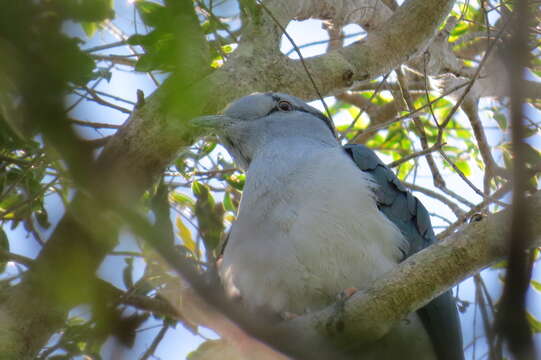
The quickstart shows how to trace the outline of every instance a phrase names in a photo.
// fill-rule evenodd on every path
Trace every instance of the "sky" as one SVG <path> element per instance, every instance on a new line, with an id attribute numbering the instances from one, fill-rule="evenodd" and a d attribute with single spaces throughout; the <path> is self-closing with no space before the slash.
<path id="1" fill-rule="evenodd" d="M 141 89 L 148 96 L 158 85 L 146 74 L 133 72 L 127 67 L 119 66 L 112 71 L 111 81 L 101 81 L 95 89 L 117 95 L 132 102 L 136 101 L 136 89 Z M 183 359 L 205 339 L 216 337 L 211 330 L 201 329 L 201 335 L 196 337 L 179 325 L 177 329 L 170 329 L 155 354 L 157 358 L 165 360 L 174 359 Z M 117 353 L 118 348 L 111 340 L 103 351 L 104 359 L 119 358 L 133 359 L 142 354 L 149 345 L 160 328 L 158 322 L 150 319 L 139 334 L 134 348 L 121 354 Z M 99 122 L 121 124 L 126 119 L 126 115 L 115 110 L 84 100 L 73 109 L 72 114 L 77 119 Z M 328 39 L 327 32 L 321 28 L 321 21 L 309 20 L 300 22 L 293 21 L 286 29 L 293 38 L 298 46 Z M 145 26 L 135 16 L 132 3 L 127 0 L 115 0 L 116 19 L 114 25 L 129 34 L 132 30 L 135 18 L 139 33 L 145 32 Z M 99 274 L 120 288 L 124 288 L 120 269 L 124 267 L 124 259 L 119 256 L 109 256 L 100 267 Z M 465 344 L 471 343 L 472 338 L 482 333 L 482 323 L 479 315 L 472 304 L 461 317 Z M 76 24 L 66 24 L 65 31 L 85 40 L 84 49 L 120 40 L 107 30 L 102 30 L 89 39 Z M 24 241 L 12 241 L 12 252 L 35 258 L 40 249 L 34 242 L 26 240 L 24 230 L 19 227 L 7 235 L 12 239 L 20 239 Z M 480 201 L 479 196 L 472 190 L 456 175 L 451 174 L 445 177 L 449 187 L 474 202 Z M 483 276 L 492 295 L 496 299 L 501 289 L 501 271 L 484 271 Z M 450 210 L 436 201 L 421 194 L 416 194 L 430 211 L 447 217 L 454 218 Z M 52 196 L 45 202 L 53 225 L 59 220 L 63 213 L 63 207 L 58 198 Z M 470 279 L 459 286 L 459 297 L 465 300 L 474 301 L 474 288 Z M 420 171 L 416 179 L 418 184 L 431 187 L 431 179 L 425 161 L 421 159 Z M 530 311 L 541 319 L 540 294 L 532 291 L 529 295 Z M 95 130 L 88 128 L 79 128 L 80 133 L 87 138 L 97 138 L 113 134 L 113 130 Z M 120 244 L 117 250 L 137 250 L 137 246 L 132 236 L 127 232 L 122 235 Z M 361 28 L 355 25 L 348 25 L 344 31 L 351 36 L 346 43 L 351 43 L 363 36 Z M 314 56 L 325 52 L 326 44 L 301 48 L 304 57 Z M 233 16 L 237 10 L 235 1 L 227 0 L 219 10 L 224 14 Z M 474 167 L 470 179 L 477 187 L 482 187 L 482 173 Z M 99 52 L 101 54 L 129 54 L 130 50 L 124 46 Z M 134 280 L 143 274 L 143 261 L 135 259 Z M 490 144 L 495 145 L 502 134 L 496 130 L 487 132 Z M 73 310 L 71 314 L 84 317 L 88 315 L 88 309 L 82 307 Z M 286 38 L 281 45 L 282 52 L 288 54 L 293 49 Z M 348 114 L 338 114 L 334 120 L 338 123 L 348 120 Z M 483 119 L 485 125 L 497 127 L 486 113 Z M 537 265 L 534 269 L 534 278 L 541 279 L 541 271 Z M 477 345 L 476 354 L 482 353 L 486 348 L 481 342 Z M 228 156 L 224 150 L 219 148 L 215 151 L 214 155 Z M 130 109 L 132 104 L 112 101 Z M 164 79 L 164 74 L 155 74 L 158 82 Z M 470 359 L 474 348 L 470 347 L 466 353 Z M 314 102 L 313 105 L 323 110 L 321 102 Z M 541 335 L 536 335 L 536 342 L 541 345 Z M 69 98 L 66 103 L 72 104 L 77 98 Z M 42 234 L 47 237 L 54 227 Z M 435 225 L 442 224 L 440 220 L 433 219 Z M 331 106 L 334 99 L 326 98 Z M 15 265 L 11 264 L 11 272 L 15 271 Z M 298 57 L 295 53 L 291 53 L 292 58 Z M 486 100 L 487 106 L 491 100 Z"/>

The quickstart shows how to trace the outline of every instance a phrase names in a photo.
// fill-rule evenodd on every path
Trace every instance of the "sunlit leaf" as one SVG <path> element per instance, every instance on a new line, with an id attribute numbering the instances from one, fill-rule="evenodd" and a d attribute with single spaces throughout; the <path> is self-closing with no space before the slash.
<path id="1" fill-rule="evenodd" d="M 493 117 L 496 122 L 497 122 L 499 126 L 502 130 L 506 130 L 508 127 L 507 117 L 500 113 L 496 113 Z"/>
<path id="2" fill-rule="evenodd" d="M 175 222 L 177 229 L 177 234 L 181 239 L 183 243 L 184 246 L 194 253 L 196 252 L 196 244 L 194 240 L 193 239 L 191 232 L 188 228 L 184 223 L 181 217 L 177 217 Z"/>
<path id="3" fill-rule="evenodd" d="M 472 134 L 471 134 L 470 130 L 458 129 L 456 129 L 455 132 L 458 138 L 465 139 L 465 140 L 470 139 Z"/>
<path id="4" fill-rule="evenodd" d="M 539 320 L 533 315 L 529 312 L 527 312 L 527 318 L 533 333 L 541 333 L 541 321 Z"/>
<path id="5" fill-rule="evenodd" d="M 245 183 L 245 175 L 243 174 L 233 174 L 233 175 L 225 177 L 225 179 L 229 185 L 230 185 L 236 189 L 242 191 Z"/>
<path id="6" fill-rule="evenodd" d="M 538 291 L 541 292 L 541 282 L 539 282 L 535 280 L 531 279 L 533 280 L 530 280 L 530 283 L 533 288 Z"/>
<path id="7" fill-rule="evenodd" d="M 471 171 L 470 166 L 468 161 L 464 160 L 459 160 L 455 162 L 455 164 L 462 173 L 464 173 L 464 175 L 469 176 L 471 175 Z"/>
<path id="8" fill-rule="evenodd" d="M 94 22 L 83 22 L 82 21 L 81 26 L 85 33 L 88 37 L 92 37 L 99 28 L 98 23 Z"/>
<path id="9" fill-rule="evenodd" d="M 196 204 L 195 203 L 194 199 L 183 193 L 175 191 L 176 192 L 171 192 L 169 195 L 171 200 L 177 204 L 183 207 L 192 207 Z"/>
<path id="10" fill-rule="evenodd" d="M 235 213 L 237 209 L 236 208 L 232 201 L 231 196 L 229 192 L 227 192 L 224 197 L 223 205 L 224 205 L 225 210 L 230 211 Z"/>

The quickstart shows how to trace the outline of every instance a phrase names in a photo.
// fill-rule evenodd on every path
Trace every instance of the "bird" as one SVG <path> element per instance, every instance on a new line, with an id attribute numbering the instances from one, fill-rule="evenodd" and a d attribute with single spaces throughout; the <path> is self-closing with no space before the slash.
<path id="1" fill-rule="evenodd" d="M 234 160 L 247 174 L 238 212 L 221 255 L 219 274 L 227 295 L 241 300 L 243 305 L 254 311 L 263 310 L 281 314 L 302 314 L 323 308 L 335 302 L 344 289 L 360 289 L 371 284 L 406 258 L 436 241 L 427 210 L 404 186 L 391 170 L 368 147 L 358 144 L 341 145 L 331 119 L 296 96 L 276 92 L 249 94 L 229 104 L 222 114 L 202 116 L 192 120 L 192 124 L 215 133 Z M 457 308 L 451 295 L 448 291 L 394 326 L 387 335 L 362 349 L 363 359 L 463 360 L 462 342 Z"/>

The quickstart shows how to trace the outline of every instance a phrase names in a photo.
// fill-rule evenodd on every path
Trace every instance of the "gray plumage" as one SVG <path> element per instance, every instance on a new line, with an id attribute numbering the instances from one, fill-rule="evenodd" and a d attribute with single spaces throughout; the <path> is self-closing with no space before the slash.
<path id="1" fill-rule="evenodd" d="M 295 97 L 278 93 L 248 95 L 226 108 L 224 115 L 203 117 L 195 120 L 195 124 L 214 128 L 237 163 L 247 171 L 247 178 L 237 218 L 224 251 L 220 274 L 227 292 L 233 297 L 240 297 L 245 305 L 254 310 L 265 309 L 280 313 L 287 312 L 300 313 L 319 309 L 336 301 L 336 295 L 348 287 L 363 288 L 393 268 L 405 258 L 436 241 L 428 213 L 422 204 L 408 192 L 396 177 L 371 150 L 361 145 L 340 146 L 332 125 L 322 113 Z M 363 359 L 424 359 L 457 360 L 463 358 L 460 331 L 456 308 L 449 294 L 445 294 L 397 324 L 384 338 L 363 348 Z"/>

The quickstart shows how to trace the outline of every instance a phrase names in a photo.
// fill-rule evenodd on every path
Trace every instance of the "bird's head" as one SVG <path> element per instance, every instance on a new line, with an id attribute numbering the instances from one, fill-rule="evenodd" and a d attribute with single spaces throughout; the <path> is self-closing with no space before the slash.
<path id="1" fill-rule="evenodd" d="M 241 98 L 229 105 L 221 115 L 201 116 L 191 121 L 195 126 L 208 128 L 219 136 L 223 144 L 241 167 L 247 168 L 254 156 L 265 146 L 276 140 L 297 141 L 301 138 L 333 145 L 337 143 L 335 130 L 333 124 L 323 113 L 296 97 L 280 93 L 256 93 Z"/>

